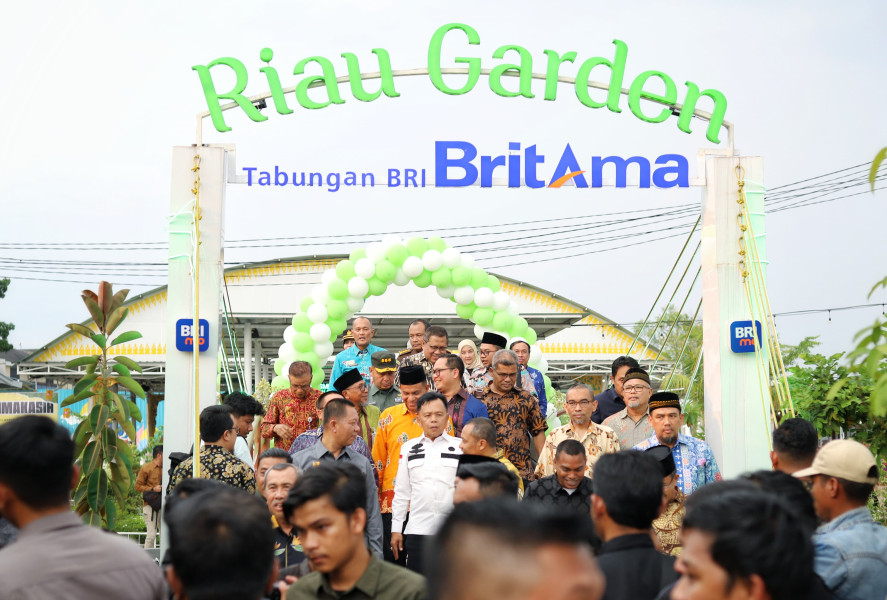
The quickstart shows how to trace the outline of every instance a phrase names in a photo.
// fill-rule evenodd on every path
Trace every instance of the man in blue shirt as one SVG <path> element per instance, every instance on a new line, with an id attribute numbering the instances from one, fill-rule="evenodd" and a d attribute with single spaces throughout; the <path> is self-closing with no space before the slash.
<path id="1" fill-rule="evenodd" d="M 836 600 L 861 600 L 887 597 L 887 528 L 875 523 L 867 507 L 867 501 L 878 481 L 877 466 L 872 452 L 858 441 L 846 439 L 829 442 L 818 452 L 811 467 L 795 472 L 795 477 L 808 479 L 811 483 L 811 492 L 818 517 L 825 523 L 814 534 L 814 568 Z"/>
<path id="2" fill-rule="evenodd" d="M 595 396 L 594 399 L 597 403 L 597 407 L 591 418 L 594 423 L 600 424 L 611 415 L 617 413 L 626 408 L 622 395 L 624 379 L 629 369 L 639 368 L 638 361 L 629 356 L 620 356 L 611 364 L 611 373 L 612 387 Z"/>
<path id="3" fill-rule="evenodd" d="M 547 400 L 543 373 L 538 370 L 529 366 L 528 363 L 530 355 L 530 346 L 523 338 L 518 338 L 511 343 L 509 347 L 517 356 L 522 370 L 526 371 L 533 383 L 534 390 L 526 390 L 537 397 L 541 413 L 545 418 L 547 415 Z"/>
<path id="4" fill-rule="evenodd" d="M 654 435 L 634 447 L 637 450 L 645 450 L 654 446 L 663 445 L 671 448 L 677 472 L 677 486 L 687 495 L 704 485 L 721 479 L 721 475 L 712 450 L 708 444 L 702 440 L 678 433 L 683 424 L 679 396 L 671 392 L 658 392 L 650 397 L 649 412 L 654 431 Z"/>
<path id="5" fill-rule="evenodd" d="M 455 436 L 460 437 L 464 425 L 473 419 L 479 417 L 489 418 L 488 412 L 485 404 L 467 392 L 463 386 L 464 363 L 458 355 L 448 354 L 438 358 L 433 367 L 433 377 L 438 391 L 445 396 L 447 403 L 447 411 L 452 420 Z"/>
<path id="6" fill-rule="evenodd" d="M 365 317 L 358 317 L 353 320 L 351 331 L 354 337 L 354 345 L 336 355 L 329 383 L 335 382 L 345 371 L 356 368 L 364 379 L 368 387 L 373 383 L 369 369 L 371 365 L 371 357 L 373 353 L 386 350 L 384 348 L 373 345 L 371 341 L 375 332 L 369 319 Z"/>

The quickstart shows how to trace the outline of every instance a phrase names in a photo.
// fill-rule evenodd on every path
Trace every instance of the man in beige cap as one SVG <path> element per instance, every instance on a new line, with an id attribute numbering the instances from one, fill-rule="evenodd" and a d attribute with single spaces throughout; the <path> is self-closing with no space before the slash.
<path id="1" fill-rule="evenodd" d="M 887 528 L 875 523 L 867 507 L 867 501 L 878 480 L 876 461 L 870 450 L 858 442 L 848 439 L 829 442 L 817 454 L 811 467 L 794 473 L 795 477 L 808 479 L 811 483 L 811 492 L 817 514 L 824 524 L 818 528 L 813 538 L 815 553 L 814 569 L 837 600 L 861 600 L 887 597 Z"/>

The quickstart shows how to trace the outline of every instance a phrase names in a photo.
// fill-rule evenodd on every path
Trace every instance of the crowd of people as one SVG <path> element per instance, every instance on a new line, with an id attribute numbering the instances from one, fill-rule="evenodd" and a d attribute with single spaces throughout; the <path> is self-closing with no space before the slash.
<path id="1" fill-rule="evenodd" d="M 0 427 L 0 514 L 16 528 L 18 539 L 0 551 L 0 598 L 100 597 L 256 600 L 261 598 L 384 599 L 743 599 L 887 599 L 887 529 L 873 521 L 866 504 L 878 480 L 876 461 L 868 448 L 850 439 L 821 442 L 810 422 L 786 418 L 772 433 L 771 471 L 759 471 L 723 482 L 713 451 L 705 442 L 684 433 L 681 399 L 672 392 L 655 392 L 649 375 L 632 357 L 619 357 L 612 365 L 612 387 L 596 396 L 586 384 L 575 383 L 565 393 L 566 424 L 550 428 L 543 378 L 529 366 L 530 344 L 487 333 L 479 343 L 463 339 L 452 353 L 446 329 L 418 320 L 409 325 L 409 348 L 397 353 L 372 345 L 372 322 L 360 316 L 352 324 L 350 345 L 336 356 L 328 392 L 312 389 L 312 365 L 296 361 L 289 366 L 290 387 L 274 394 L 267 409 L 247 394 L 235 391 L 200 413 L 201 448 L 171 469 L 163 513 L 170 547 L 159 568 L 133 543 L 82 525 L 70 509 L 70 491 L 78 476 L 73 443 L 64 429 L 44 417 L 22 417 Z M 145 493 L 145 520 L 151 530 L 159 513 L 150 504 L 161 489 L 163 450 L 158 447 L 135 479 L 136 489 Z M 274 445 L 254 459 L 243 440 L 261 415 L 260 435 Z M 195 459 L 202 479 L 193 479 Z"/>

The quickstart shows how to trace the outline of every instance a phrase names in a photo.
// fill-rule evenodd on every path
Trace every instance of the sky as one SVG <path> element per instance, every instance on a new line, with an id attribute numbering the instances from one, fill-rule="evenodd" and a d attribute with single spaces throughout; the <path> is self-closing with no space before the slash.
<path id="1" fill-rule="evenodd" d="M 616 38 L 627 44 L 626 83 L 644 70 L 668 73 L 682 98 L 687 80 L 725 93 L 740 155 L 763 157 L 764 183 L 775 195 L 767 210 L 768 288 L 782 342 L 792 344 L 809 335 L 820 335 L 823 353 L 849 350 L 855 332 L 874 321 L 883 307 L 793 315 L 785 313 L 887 302 L 884 291 L 866 298 L 873 284 L 885 276 L 887 249 L 882 243 L 887 191 L 866 192 L 866 165 L 887 142 L 883 113 L 886 4 L 873 1 L 838 8 L 834 2 L 554 2 L 449 2 L 430 5 L 392 0 L 373 2 L 49 2 L 37 0 L 8 7 L 0 29 L 0 215 L 0 276 L 13 280 L 0 306 L 0 320 L 16 324 L 9 341 L 20 348 L 40 347 L 65 332 L 63 324 L 87 318 L 78 293 L 104 279 L 138 294 L 164 284 L 172 147 L 195 143 L 196 115 L 208 108 L 194 66 L 233 56 L 248 68 L 247 95 L 268 91 L 259 54 L 267 46 L 285 88 L 303 79 L 291 73 L 298 61 L 315 55 L 330 59 L 338 75 L 346 74 L 344 51 L 356 54 L 364 71 L 379 70 L 371 49 L 387 49 L 394 69 L 426 68 L 429 42 L 438 26 L 459 21 L 476 29 L 482 43 L 470 47 L 455 33 L 444 45 L 443 66 L 455 66 L 455 56 L 479 57 L 484 69 L 504 62 L 492 56 L 497 47 L 514 43 L 529 50 L 535 73 L 546 71 L 545 49 L 577 53 L 576 64 L 564 64 L 562 74 L 574 76 L 579 62 L 595 56 L 612 57 Z M 229 185 L 225 210 L 225 261 L 231 263 L 351 251 L 390 232 L 432 231 L 473 253 L 480 266 L 567 297 L 621 324 L 644 319 L 687 234 L 664 228 L 694 221 L 702 189 L 595 189 L 362 188 L 338 190 Z M 698 150 L 725 147 L 706 140 L 704 123 L 694 119 L 690 135 L 677 130 L 675 117 L 654 125 L 633 117 L 623 97 L 621 114 L 582 106 L 568 84 L 560 84 L 556 102 L 543 101 L 543 82 L 533 82 L 534 99 L 498 97 L 484 76 L 467 95 L 447 96 L 423 76 L 396 79 L 397 97 L 359 103 L 342 84 L 343 104 L 280 116 L 269 102 L 267 122 L 253 123 L 238 110 L 225 113 L 232 132 L 216 132 L 208 119 L 203 122 L 203 142 L 236 145 L 238 166 L 268 170 L 384 173 L 390 168 L 433 169 L 435 140 L 468 141 L 483 155 L 506 155 L 509 141 L 536 146 L 554 161 L 568 143 L 584 166 L 592 156 L 687 155 L 694 177 Z M 795 206 L 785 190 L 799 191 L 810 180 L 851 184 Z M 218 69 L 217 89 L 232 85 Z M 687 306 L 695 307 L 700 290 L 694 289 Z M 652 217 L 678 210 L 682 218 Z"/>

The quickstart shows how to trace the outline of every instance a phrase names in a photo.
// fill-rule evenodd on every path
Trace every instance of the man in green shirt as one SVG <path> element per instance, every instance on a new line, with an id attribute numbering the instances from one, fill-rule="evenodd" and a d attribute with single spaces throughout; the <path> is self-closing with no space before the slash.
<path id="1" fill-rule="evenodd" d="M 370 372 L 372 383 L 369 389 L 368 404 L 377 406 L 380 412 L 384 412 L 389 407 L 401 402 L 399 386 L 394 385 L 395 375 L 397 371 L 396 353 L 385 351 L 380 351 L 372 354 Z"/>
<path id="2" fill-rule="evenodd" d="M 321 463 L 303 474 L 292 488 L 283 506 L 285 517 L 294 527 L 314 571 L 293 584 L 286 593 L 286 599 L 352 600 L 373 598 L 379 600 L 425 600 L 427 592 L 425 578 L 404 568 L 381 560 L 370 552 L 365 543 L 364 530 L 367 518 L 365 509 L 368 490 L 363 476 L 353 465 Z"/>

